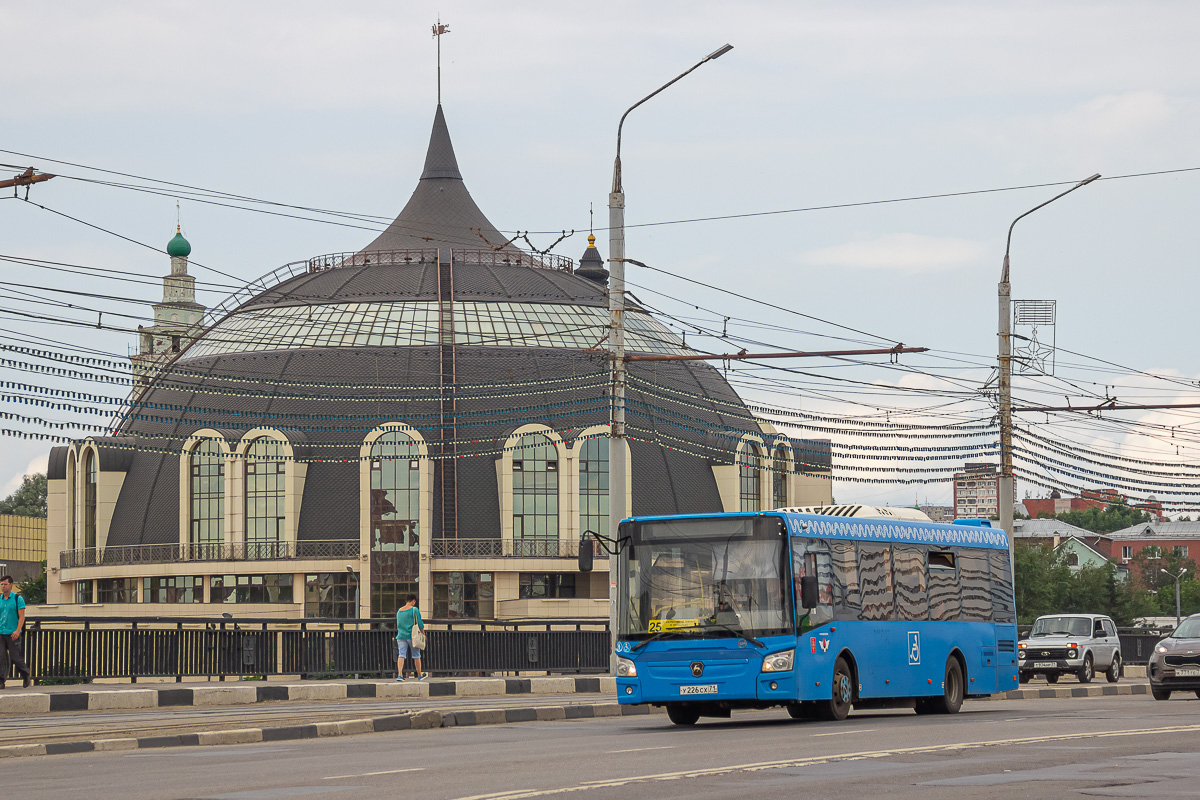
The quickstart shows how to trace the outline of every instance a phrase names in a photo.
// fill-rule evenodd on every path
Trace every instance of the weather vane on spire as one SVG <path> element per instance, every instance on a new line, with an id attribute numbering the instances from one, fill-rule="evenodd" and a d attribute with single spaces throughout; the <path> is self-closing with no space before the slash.
<path id="1" fill-rule="evenodd" d="M 441 69 L 440 46 L 440 39 L 442 35 L 450 32 L 449 26 L 441 23 L 439 18 L 438 23 L 431 27 L 433 36 L 437 41 L 437 92 L 438 104 L 441 105 Z"/>

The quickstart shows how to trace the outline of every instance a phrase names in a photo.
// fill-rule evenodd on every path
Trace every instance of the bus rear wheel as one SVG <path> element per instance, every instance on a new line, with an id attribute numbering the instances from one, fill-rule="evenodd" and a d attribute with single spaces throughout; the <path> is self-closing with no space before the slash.
<path id="1" fill-rule="evenodd" d="M 675 703 L 667 704 L 667 714 L 670 721 L 676 725 L 685 726 L 695 725 L 700 716 L 699 710 L 689 705 Z"/>
<path id="2" fill-rule="evenodd" d="M 833 675 L 832 695 L 829 700 L 819 701 L 816 707 L 819 718 L 830 721 L 838 721 L 843 720 L 848 716 L 853 700 L 853 689 L 852 674 L 845 659 L 840 657 L 836 660 Z"/>
<path id="3" fill-rule="evenodd" d="M 957 713 L 961 707 L 964 695 L 964 685 L 962 669 L 957 659 L 952 656 L 947 661 L 943 684 L 944 690 L 942 697 L 921 698 L 916 701 L 915 706 L 916 714 L 950 714 Z"/>

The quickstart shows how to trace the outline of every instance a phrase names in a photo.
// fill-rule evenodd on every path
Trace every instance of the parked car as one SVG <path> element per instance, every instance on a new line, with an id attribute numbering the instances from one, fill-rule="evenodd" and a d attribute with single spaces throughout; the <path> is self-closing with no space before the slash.
<path id="1" fill-rule="evenodd" d="M 1074 674 L 1082 684 L 1090 682 L 1098 669 L 1102 670 L 1110 683 L 1118 682 L 1122 673 L 1122 658 L 1116 628 L 1110 617 L 1092 614 L 1054 614 L 1040 617 L 1036 620 L 1028 637 L 1018 643 L 1018 661 L 1020 682 L 1025 683 L 1036 675 L 1044 675 L 1049 683 L 1056 683 L 1062 674 Z"/>
<path id="2" fill-rule="evenodd" d="M 1194 690 L 1200 698 L 1200 614 L 1195 614 L 1183 620 L 1171 635 L 1159 642 L 1151 655 L 1148 665 L 1148 674 L 1153 697 L 1157 700 L 1169 700 L 1172 691 Z"/>

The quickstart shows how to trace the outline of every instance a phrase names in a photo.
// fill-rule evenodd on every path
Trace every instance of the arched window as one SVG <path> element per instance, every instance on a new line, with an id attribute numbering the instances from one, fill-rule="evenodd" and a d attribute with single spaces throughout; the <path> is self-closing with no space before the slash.
<path id="1" fill-rule="evenodd" d="M 224 541 L 224 491 L 225 461 L 220 443 L 212 440 L 205 440 L 190 453 L 190 529 L 189 540 L 195 558 L 213 559 L 221 558 L 220 549 Z"/>
<path id="2" fill-rule="evenodd" d="M 609 439 L 603 436 L 597 436 L 583 441 L 579 453 L 579 489 L 580 533 L 591 531 L 605 536 L 609 536 L 608 491 L 608 475 Z"/>
<path id="3" fill-rule="evenodd" d="M 65 476 L 66 480 L 65 524 L 66 534 L 66 540 L 69 545 L 69 549 L 78 549 L 80 545 L 78 532 L 75 525 L 77 500 L 76 493 L 77 482 L 76 477 L 76 460 L 73 453 L 68 453 Z"/>
<path id="4" fill-rule="evenodd" d="M 740 503 L 740 511 L 756 511 L 760 509 L 761 495 L 759 485 L 759 472 L 761 465 L 761 451 L 756 444 L 747 441 L 739 455 Z"/>
<path id="5" fill-rule="evenodd" d="M 245 486 L 246 558 L 276 558 L 282 556 L 281 545 L 284 541 L 285 505 L 285 484 L 286 466 L 283 443 L 267 437 L 253 439 L 245 453 Z"/>
<path id="6" fill-rule="evenodd" d="M 85 478 L 83 505 L 83 538 L 82 547 L 87 548 L 97 548 L 97 510 L 98 470 L 97 455 L 94 450 L 88 448 L 85 452 L 84 461 L 84 480 Z"/>
<path id="7" fill-rule="evenodd" d="M 388 431 L 373 442 L 370 451 L 370 516 L 372 615 L 390 614 L 403 605 L 408 594 L 418 594 L 419 562 L 418 558 L 420 453 L 418 443 L 402 431 Z"/>
<path id="8" fill-rule="evenodd" d="M 520 437 L 512 455 L 513 483 L 513 522 L 514 556 L 542 557 L 557 555 L 559 531 L 558 514 L 558 454 L 554 441 L 544 434 L 530 432 Z"/>
<path id="9" fill-rule="evenodd" d="M 772 499 L 774 508 L 788 507 L 787 481 L 790 449 L 779 445 L 773 452 L 772 477 Z"/>

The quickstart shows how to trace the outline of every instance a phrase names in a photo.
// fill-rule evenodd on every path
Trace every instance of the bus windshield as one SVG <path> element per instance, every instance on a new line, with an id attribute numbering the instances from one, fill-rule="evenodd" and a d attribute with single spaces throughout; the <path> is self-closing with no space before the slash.
<path id="1" fill-rule="evenodd" d="M 659 638 L 752 637 L 792 632 L 790 591 L 783 565 L 786 539 L 777 521 L 771 518 L 712 518 L 633 523 L 630 532 L 630 542 L 621 555 L 620 584 L 619 635 L 630 639 Z"/>

